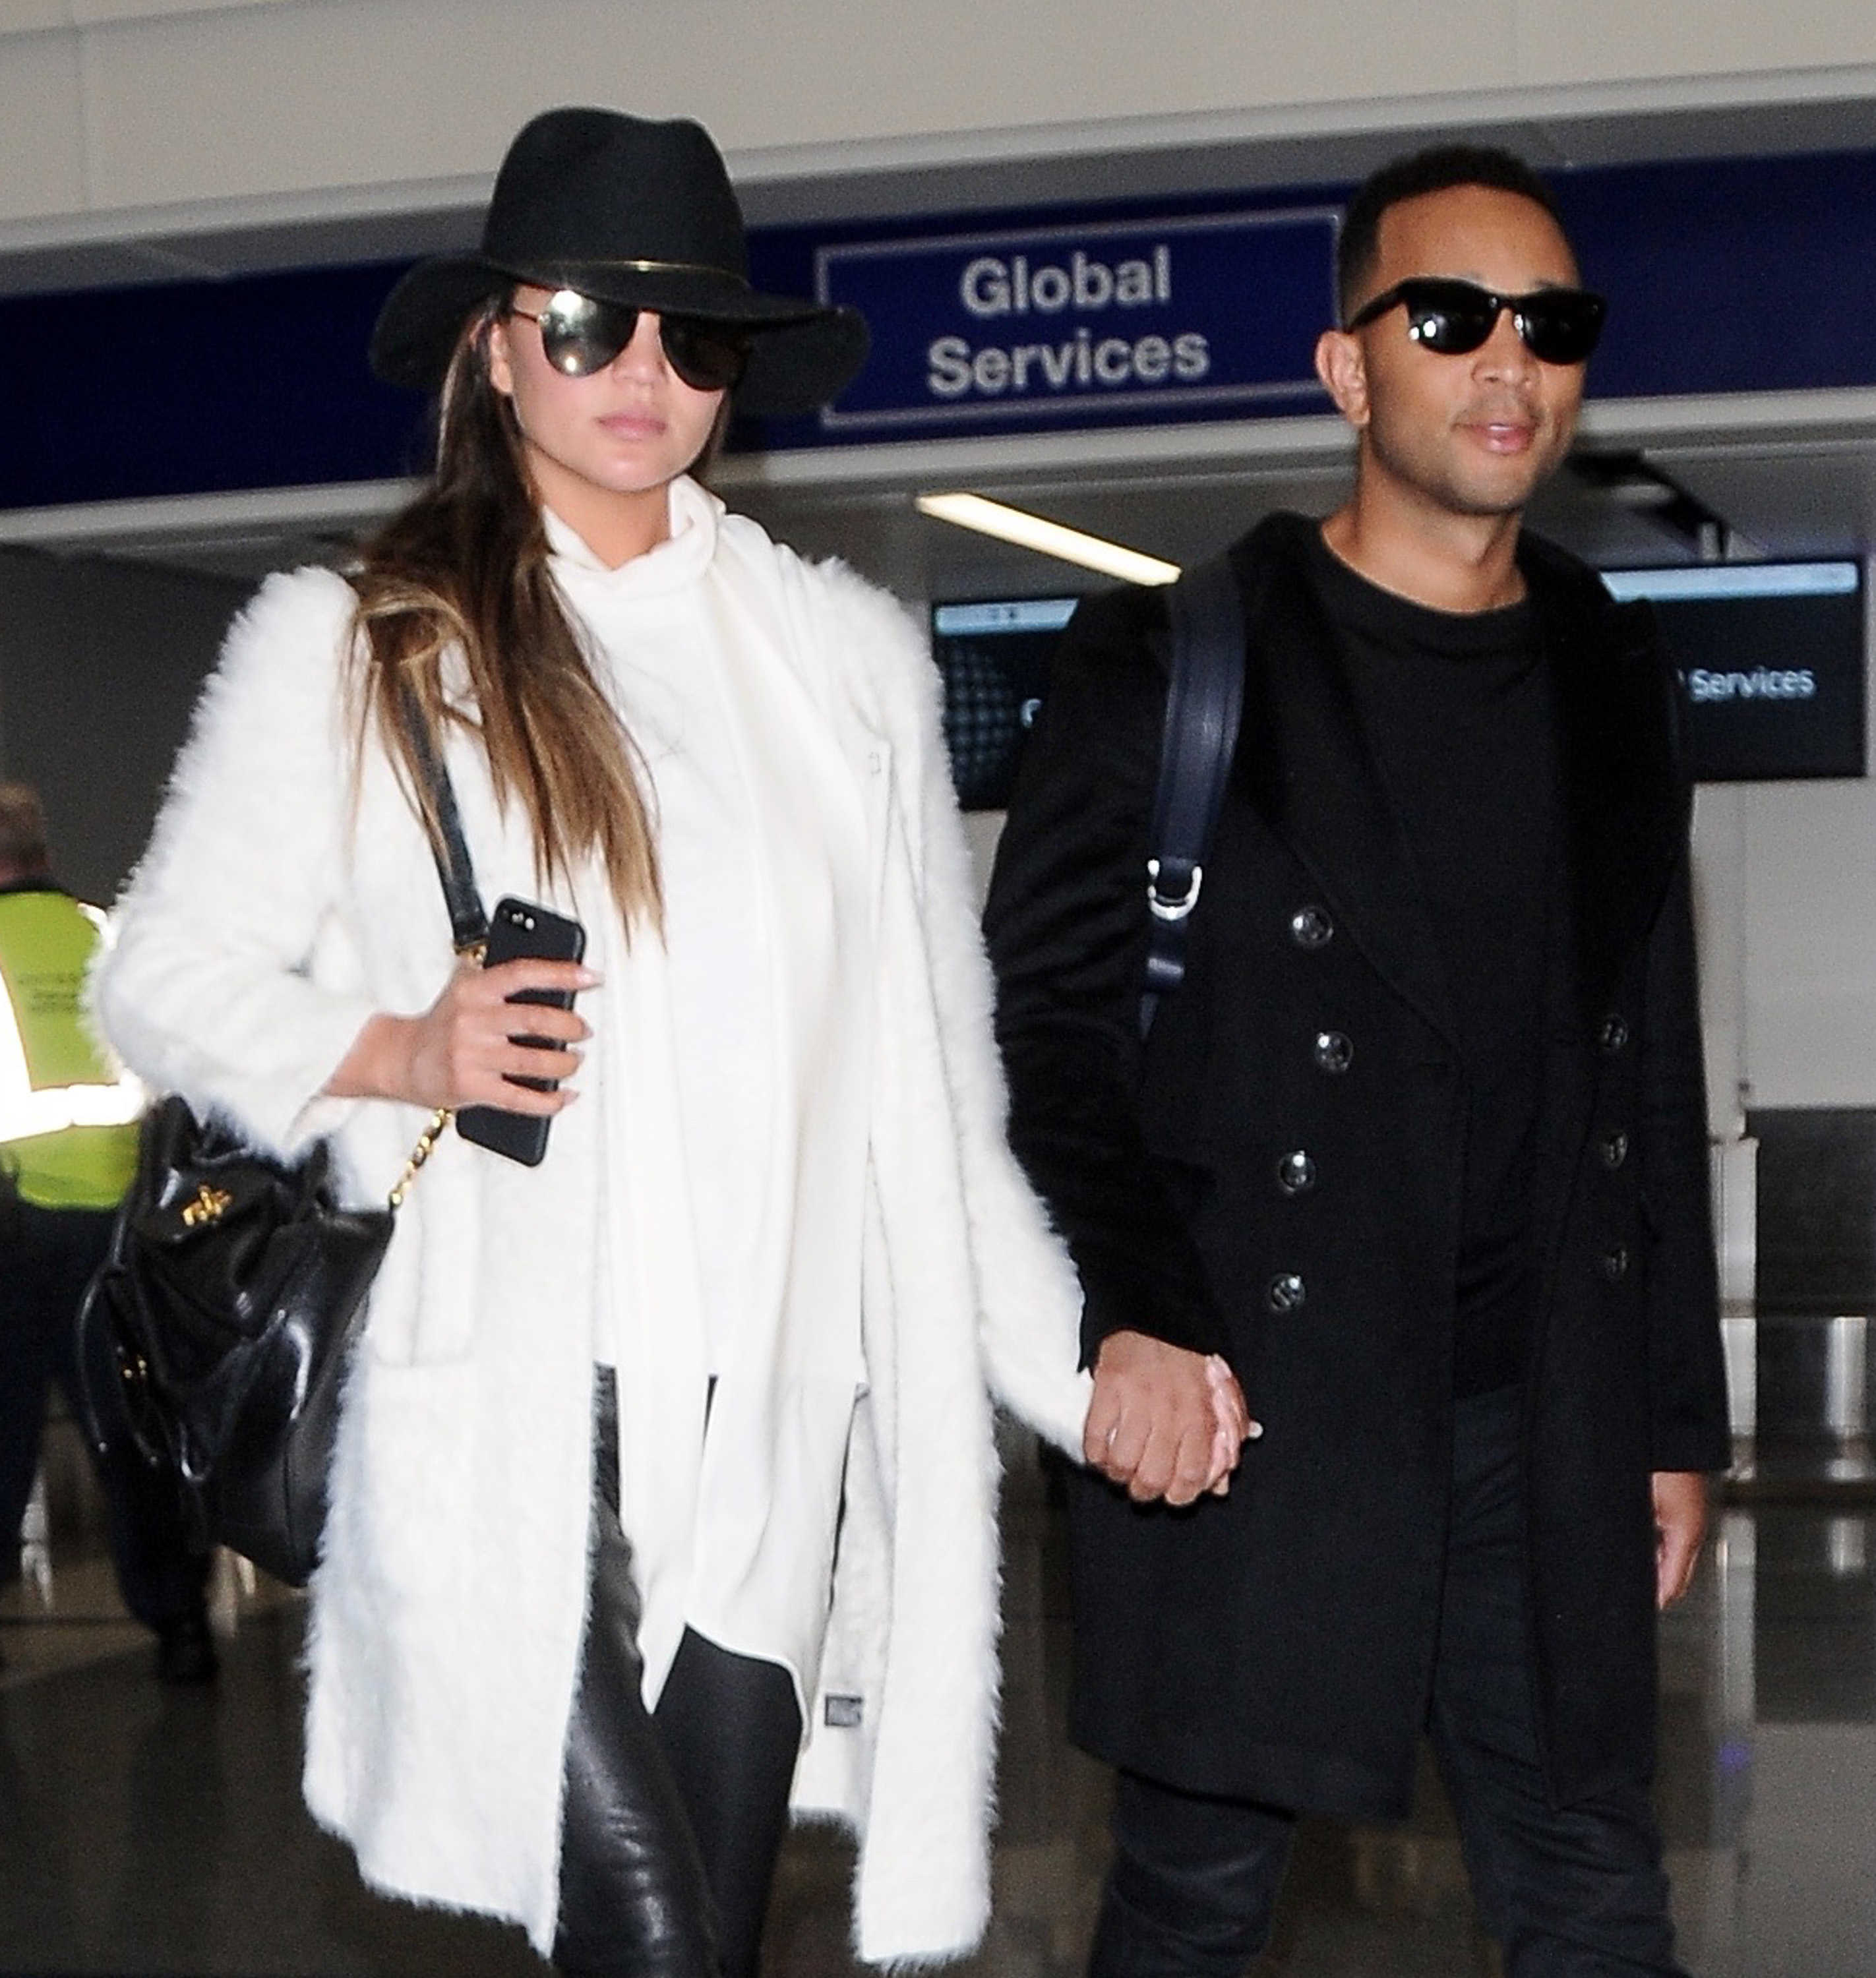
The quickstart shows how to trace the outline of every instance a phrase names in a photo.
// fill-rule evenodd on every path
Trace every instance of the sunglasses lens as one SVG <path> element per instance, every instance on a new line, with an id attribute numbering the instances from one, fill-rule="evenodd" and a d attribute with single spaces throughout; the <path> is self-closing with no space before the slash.
<path id="1" fill-rule="evenodd" d="M 1511 308 L 1518 332 L 1533 355 L 1545 363 L 1570 366 L 1585 362 L 1596 347 L 1606 311 L 1602 297 L 1580 289 L 1540 290 L 1517 298 L 1502 298 L 1468 282 L 1427 278 L 1401 283 L 1398 296 L 1406 312 L 1409 337 L 1423 347 L 1444 355 L 1466 355 L 1482 347 L 1494 333 L 1502 309 Z"/>
<path id="2" fill-rule="evenodd" d="M 564 289 L 553 294 L 538 317 L 544 351 L 552 366 L 569 377 L 587 378 L 609 366 L 631 341 L 640 312 L 635 307 L 599 300 Z M 706 391 L 731 389 L 739 381 L 749 358 L 748 335 L 732 326 L 680 315 L 663 315 L 660 317 L 660 339 L 666 359 L 679 379 L 693 389 Z"/>
<path id="3" fill-rule="evenodd" d="M 631 339 L 639 313 L 636 309 L 597 300 L 564 289 L 556 292 L 539 312 L 538 323 L 544 354 L 553 367 L 569 377 L 591 375 L 611 362 Z"/>
<path id="4" fill-rule="evenodd" d="M 1494 299 L 1486 292 L 1468 283 L 1430 281 L 1404 284 L 1401 299 L 1406 310 L 1409 338 L 1426 348 L 1442 355 L 1465 354 L 1478 349 L 1491 337 L 1498 313 Z"/>
<path id="5" fill-rule="evenodd" d="M 739 382 L 749 359 L 749 336 L 731 326 L 683 316 L 666 315 L 660 319 L 661 339 L 667 359 L 678 378 L 693 389 L 706 391 L 731 389 Z"/>
<path id="6" fill-rule="evenodd" d="M 1541 361 L 1561 366 L 1584 362 L 1596 348 L 1606 313 L 1602 298 L 1584 291 L 1560 290 L 1540 293 L 1521 300 L 1517 307 L 1518 327 L 1530 350 Z"/>

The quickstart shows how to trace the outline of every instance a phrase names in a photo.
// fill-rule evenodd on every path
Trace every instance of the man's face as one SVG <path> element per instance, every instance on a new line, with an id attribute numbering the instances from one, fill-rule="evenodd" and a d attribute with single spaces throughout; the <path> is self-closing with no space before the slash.
<path id="1" fill-rule="evenodd" d="M 1405 309 L 1396 306 L 1352 336 L 1333 332 L 1324 342 L 1344 346 L 1330 385 L 1340 408 L 1363 435 L 1362 471 L 1381 492 L 1457 515 L 1514 515 L 1563 458 L 1573 436 L 1583 388 L 1584 366 L 1543 364 L 1523 345 L 1509 311 L 1502 313 L 1486 343 L 1465 355 L 1440 355 L 1410 340 Z M 1381 218 L 1376 263 L 1354 308 L 1409 276 L 1461 277 L 1504 296 L 1577 283 L 1576 262 L 1560 229 L 1540 206 L 1514 193 L 1467 185 L 1418 197 L 1391 207 Z"/>

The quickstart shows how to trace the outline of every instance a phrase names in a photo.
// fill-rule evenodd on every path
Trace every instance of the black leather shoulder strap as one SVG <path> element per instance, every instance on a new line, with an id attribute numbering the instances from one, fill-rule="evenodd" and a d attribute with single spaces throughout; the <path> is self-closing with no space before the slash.
<path id="1" fill-rule="evenodd" d="M 1160 997 L 1178 988 L 1184 977 L 1189 915 L 1200 895 L 1205 856 L 1229 776 L 1242 715 L 1246 635 L 1242 594 L 1228 557 L 1221 555 L 1192 569 L 1173 585 L 1168 596 L 1172 637 L 1165 726 L 1146 875 L 1149 943 L 1139 1017 L 1143 1039 L 1150 1030 Z"/>
<path id="2" fill-rule="evenodd" d="M 434 806 L 441 838 L 432 848 L 451 922 L 452 944 L 459 954 L 478 947 L 487 941 L 488 925 L 476 884 L 452 781 L 420 710 L 407 698 L 405 713 L 409 735 Z"/>

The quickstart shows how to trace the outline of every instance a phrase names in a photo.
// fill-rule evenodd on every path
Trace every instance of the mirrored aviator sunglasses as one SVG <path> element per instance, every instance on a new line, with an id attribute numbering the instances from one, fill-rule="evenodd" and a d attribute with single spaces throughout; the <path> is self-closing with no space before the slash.
<path id="1" fill-rule="evenodd" d="M 632 340 L 640 313 L 640 308 L 591 298 L 571 289 L 556 290 L 538 313 L 511 306 L 508 313 L 536 322 L 548 362 L 563 375 L 579 379 L 591 375 L 610 365 Z M 735 325 L 683 314 L 658 313 L 660 340 L 670 369 L 683 382 L 699 391 L 731 390 L 740 380 L 749 357 L 750 335 Z"/>
<path id="2" fill-rule="evenodd" d="M 1491 337 L 1500 314 L 1508 309 L 1524 346 L 1542 362 L 1559 366 L 1585 363 L 1596 346 L 1607 313 L 1604 297 L 1587 289 L 1561 287 L 1540 289 L 1517 296 L 1503 295 L 1460 278 L 1419 277 L 1404 280 L 1371 299 L 1350 319 L 1345 327 L 1350 332 L 1365 327 L 1399 305 L 1407 311 L 1408 337 L 1423 347 L 1442 355 L 1464 355 L 1481 349 Z"/>

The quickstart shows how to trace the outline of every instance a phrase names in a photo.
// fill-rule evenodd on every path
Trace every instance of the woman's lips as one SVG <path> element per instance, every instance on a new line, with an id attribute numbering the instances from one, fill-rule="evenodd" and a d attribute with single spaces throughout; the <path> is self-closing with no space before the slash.
<path id="1" fill-rule="evenodd" d="M 603 417 L 598 422 L 602 428 L 617 438 L 632 441 L 660 438 L 664 431 L 664 421 L 650 414 L 620 412 Z"/>

